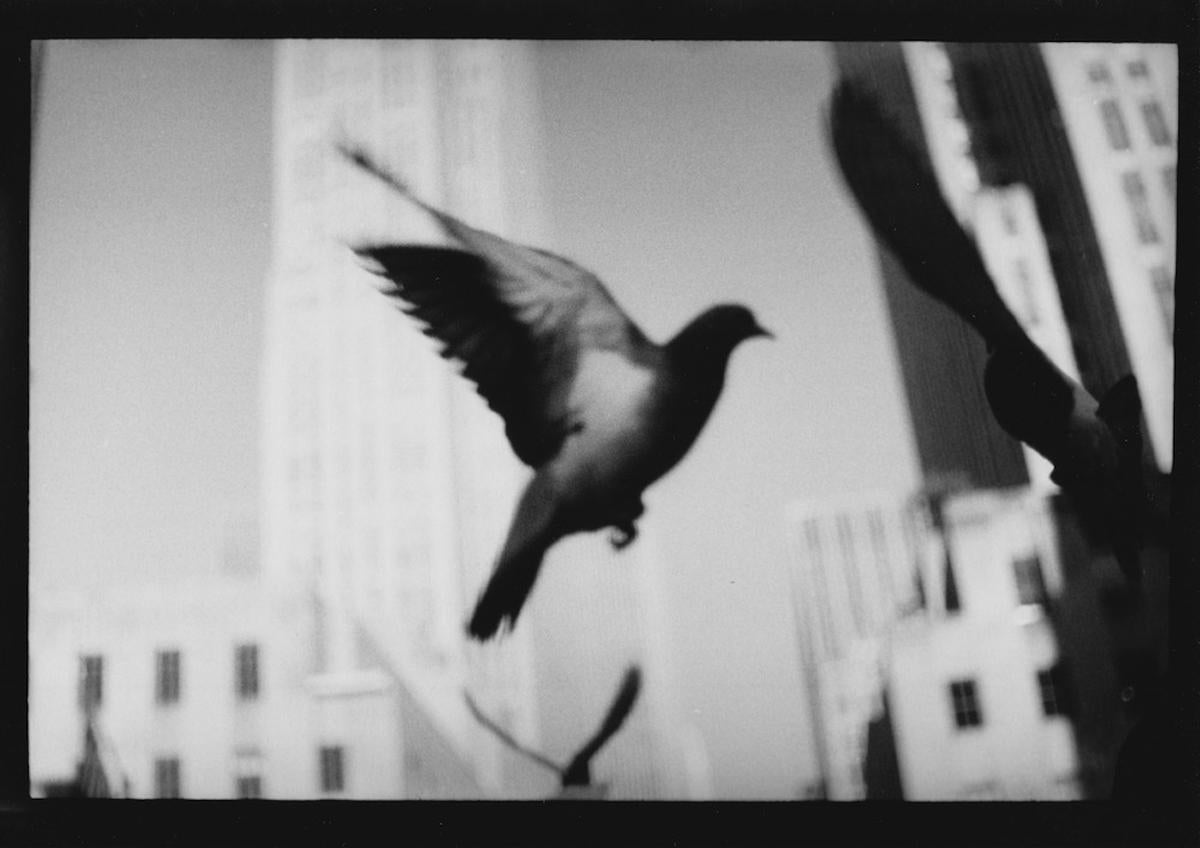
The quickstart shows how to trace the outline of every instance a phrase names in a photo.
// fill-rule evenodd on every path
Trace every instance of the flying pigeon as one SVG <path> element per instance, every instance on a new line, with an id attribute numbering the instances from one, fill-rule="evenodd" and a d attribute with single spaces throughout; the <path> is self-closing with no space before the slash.
<path id="1" fill-rule="evenodd" d="M 385 290 L 441 344 L 441 355 L 462 364 L 462 373 L 505 423 L 507 437 L 518 458 L 536 472 L 521 495 L 504 546 L 467 626 L 471 637 L 487 641 L 503 624 L 513 627 L 550 546 L 569 534 L 613 528 L 610 540 L 616 550 L 629 545 L 637 535 L 636 521 L 643 513 L 642 492 L 682 460 L 700 433 L 722 392 L 728 358 L 739 343 L 754 336 L 770 336 L 743 305 L 722 304 L 704 311 L 663 346 L 650 341 L 619 306 L 595 275 L 566 259 L 543 250 L 519 245 L 472 227 L 422 201 L 363 152 L 343 145 L 339 149 L 352 163 L 386 183 L 432 217 L 456 247 L 391 244 L 357 246 L 354 251 L 391 285 Z"/>
<path id="2" fill-rule="evenodd" d="M 898 259 L 914 284 L 958 313 L 982 335 L 990 352 L 983 374 L 984 390 L 995 418 L 1004 430 L 1045 457 L 1055 466 L 1051 477 L 1078 506 L 1086 524 L 1105 534 L 1124 573 L 1132 582 L 1140 579 L 1141 518 L 1146 499 L 1141 467 L 1142 446 L 1140 397 L 1134 375 L 1127 375 L 1115 383 L 1099 402 L 1059 368 L 1032 341 L 1001 298 L 973 240 L 962 228 L 939 191 L 935 176 L 882 113 L 875 100 L 846 80 L 833 93 L 830 128 L 833 147 L 845 180 L 873 228 Z"/>
<path id="3" fill-rule="evenodd" d="M 559 774 L 563 791 L 568 793 L 573 789 L 592 786 L 590 767 L 591 761 L 612 736 L 619 730 L 634 707 L 640 691 L 641 681 L 640 669 L 635 664 L 626 670 L 617 693 L 610 705 L 606 715 L 594 734 L 577 752 L 566 765 L 560 765 L 547 757 L 521 744 L 499 725 L 483 713 L 467 692 L 463 694 L 468 707 L 476 719 L 510 747 L 543 766 Z"/>

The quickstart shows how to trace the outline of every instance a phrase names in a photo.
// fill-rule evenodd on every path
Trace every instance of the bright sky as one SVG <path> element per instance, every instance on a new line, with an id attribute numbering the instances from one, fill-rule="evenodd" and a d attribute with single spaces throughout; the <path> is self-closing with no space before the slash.
<path id="1" fill-rule="evenodd" d="M 824 141 L 821 109 L 832 79 L 826 46 L 817 44 L 546 44 L 540 54 L 552 243 L 547 245 L 597 272 L 647 334 L 665 340 L 702 308 L 717 301 L 742 300 L 779 336 L 736 351 L 723 400 L 691 455 L 646 497 L 665 560 L 683 703 L 706 736 L 722 796 L 792 797 L 811 772 L 787 575 L 783 507 L 788 500 L 883 488 L 905 491 L 915 480 L 914 462 L 880 287 L 864 230 L 839 183 Z M 31 253 L 31 565 L 35 576 L 68 579 L 209 568 L 217 560 L 229 517 L 253 508 L 257 492 L 257 399 L 270 193 L 271 55 L 269 44 L 250 42 L 53 43 L 46 53 L 33 171 Z"/>

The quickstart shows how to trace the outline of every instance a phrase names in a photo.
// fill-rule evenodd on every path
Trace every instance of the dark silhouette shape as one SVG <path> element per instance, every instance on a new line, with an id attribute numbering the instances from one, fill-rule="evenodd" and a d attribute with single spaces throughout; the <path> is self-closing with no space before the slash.
<path id="1" fill-rule="evenodd" d="M 728 358 L 739 343 L 754 336 L 770 336 L 743 305 L 720 305 L 703 312 L 663 347 L 649 341 L 593 274 L 561 257 L 472 228 L 416 198 L 403 183 L 359 151 L 341 147 L 343 155 L 426 211 L 461 248 L 390 244 L 355 247 L 392 285 L 387 291 L 442 344 L 442 356 L 463 363 L 463 373 L 505 422 L 507 436 L 517 456 L 536 471 L 519 502 L 499 559 L 468 624 L 469 635 L 486 641 L 505 623 L 513 627 L 549 548 L 566 535 L 612 527 L 612 546 L 622 549 L 636 538 L 644 490 L 684 458 L 710 416 L 722 390 Z"/>
<path id="2" fill-rule="evenodd" d="M 831 116 L 832 144 L 846 182 L 873 228 L 898 259 L 914 284 L 955 311 L 983 336 L 990 354 L 983 374 L 985 392 L 995 418 L 1006 432 L 1036 450 L 1055 466 L 1051 477 L 1075 502 L 1086 522 L 1107 540 L 1128 580 L 1140 580 L 1141 517 L 1146 503 L 1142 469 L 1141 403 L 1135 378 L 1129 374 L 1113 385 L 1099 403 L 1081 386 L 1055 366 L 1032 341 L 1000 297 L 974 242 L 964 231 L 940 193 L 935 176 L 882 113 L 874 98 L 843 81 L 833 93 Z"/>
<path id="3" fill-rule="evenodd" d="M 612 736 L 620 729 L 635 705 L 641 687 L 641 674 L 638 666 L 630 666 L 625 672 L 617 693 L 600 725 L 594 734 L 578 751 L 566 765 L 559 765 L 545 756 L 521 744 L 505 730 L 481 711 L 468 693 L 463 693 L 467 706 L 478 721 L 510 747 L 522 755 L 559 774 L 563 791 L 576 787 L 591 787 L 592 783 L 590 767 L 591 761 Z"/>

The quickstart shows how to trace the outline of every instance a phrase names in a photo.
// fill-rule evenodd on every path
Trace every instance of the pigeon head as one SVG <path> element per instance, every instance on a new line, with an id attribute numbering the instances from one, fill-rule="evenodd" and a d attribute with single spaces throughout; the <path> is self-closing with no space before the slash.
<path id="1" fill-rule="evenodd" d="M 684 361 L 715 358 L 723 363 L 741 342 L 751 338 L 760 337 L 774 338 L 773 334 L 762 327 L 748 308 L 739 304 L 721 304 L 709 308 L 684 327 L 666 347 L 675 358 Z"/>
<path id="2" fill-rule="evenodd" d="M 732 348 L 741 342 L 754 337 L 774 338 L 773 334 L 761 326 L 750 309 L 740 304 L 721 304 L 710 308 L 700 315 L 692 324 L 699 332 L 719 346 Z"/>

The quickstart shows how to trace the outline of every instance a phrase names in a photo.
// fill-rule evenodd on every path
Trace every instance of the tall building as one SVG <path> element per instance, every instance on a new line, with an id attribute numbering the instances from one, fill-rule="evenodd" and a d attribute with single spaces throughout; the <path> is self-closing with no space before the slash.
<path id="1" fill-rule="evenodd" d="M 793 565 L 791 575 L 805 685 L 814 731 L 817 759 L 823 779 L 822 796 L 835 800 L 865 798 L 868 778 L 865 760 L 868 726 L 883 712 L 884 653 L 891 630 L 901 612 L 915 607 L 924 589 L 918 586 L 917 565 L 925 532 L 925 515 L 896 497 L 880 494 L 836 501 L 796 502 L 788 506 L 786 520 Z"/>
<path id="2" fill-rule="evenodd" d="M 1040 47 L 1098 238 L 1098 245 L 1111 287 L 1122 338 L 1139 383 L 1151 445 L 1160 470 L 1171 469 L 1173 380 L 1174 274 L 1176 231 L 1176 143 L 1178 120 L 1178 65 L 1175 45 L 1047 44 Z"/>
<path id="3" fill-rule="evenodd" d="M 462 632 L 467 608 L 488 570 L 518 491 L 521 472 L 504 439 L 501 423 L 433 352 L 433 345 L 379 293 L 346 244 L 373 238 L 431 240 L 433 227 L 337 157 L 334 143 L 348 140 L 373 152 L 431 202 L 453 210 L 470 208 L 472 222 L 505 234 L 536 236 L 536 186 L 512 184 L 537 170 L 536 152 L 524 136 L 536 124 L 528 53 L 485 43 L 306 41 L 279 43 L 276 54 L 274 224 L 263 379 L 262 437 L 264 566 L 269 576 L 306 586 L 320 630 L 313 670 L 348 671 L 364 664 L 355 636 L 356 623 L 367 628 L 391 667 L 402 669 L 428 711 L 465 752 L 488 748 L 461 701 L 468 683 L 483 705 L 510 717 L 515 730 L 534 734 L 537 726 L 528 635 L 519 629 L 501 650 L 468 654 Z M 479 761 L 486 783 L 498 790 L 509 782 L 497 751 Z"/>
<path id="4" fill-rule="evenodd" d="M 361 145 L 407 182 L 421 198 L 484 229 L 524 243 L 546 245 L 535 55 L 532 46 L 513 42 L 283 42 L 277 49 L 273 253 L 267 296 L 267 334 L 262 381 L 263 542 L 268 578 L 300 585 L 318 625 L 312 670 L 331 674 L 378 666 L 397 673 L 441 732 L 473 763 L 483 787 L 494 796 L 545 796 L 554 780 L 500 745 L 465 709 L 463 689 L 523 743 L 565 756 L 586 737 L 606 706 L 625 662 L 640 662 L 649 681 L 628 733 L 642 744 L 614 740 L 612 757 L 627 751 L 614 775 L 614 796 L 670 797 L 681 783 L 670 722 L 652 638 L 662 621 L 648 616 L 645 588 L 629 582 L 600 589 L 604 569 L 636 569 L 628 560 L 646 557 L 645 540 L 617 559 L 600 538 L 554 549 L 517 629 L 483 645 L 467 642 L 463 625 L 491 569 L 526 475 L 505 439 L 502 422 L 409 319 L 376 291 L 377 285 L 346 245 L 373 241 L 435 243 L 445 240 L 425 214 L 337 156 L 336 141 Z M 617 607 L 605 621 L 603 604 Z"/>

